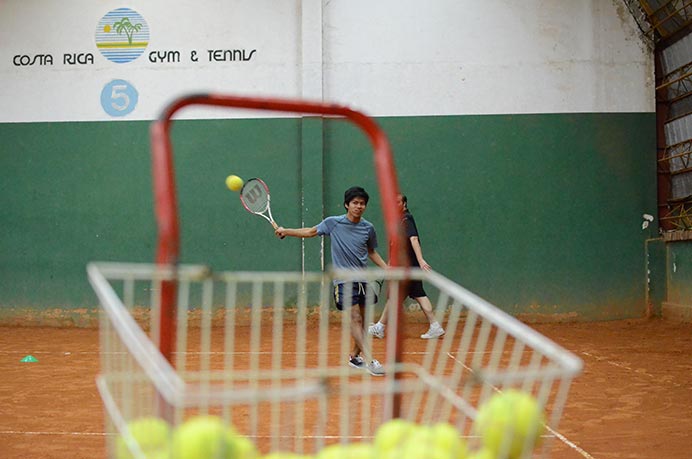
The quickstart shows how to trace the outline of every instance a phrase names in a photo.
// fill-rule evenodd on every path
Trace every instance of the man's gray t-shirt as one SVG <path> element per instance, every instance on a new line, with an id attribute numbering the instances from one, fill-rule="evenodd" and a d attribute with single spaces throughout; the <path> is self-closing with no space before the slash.
<path id="1" fill-rule="evenodd" d="M 317 225 L 317 234 L 321 236 L 326 235 L 331 237 L 331 250 L 332 262 L 335 267 L 343 269 L 366 269 L 368 261 L 368 249 L 377 249 L 377 236 L 373 225 L 363 218 L 357 223 L 353 223 L 345 215 L 328 217 Z"/>

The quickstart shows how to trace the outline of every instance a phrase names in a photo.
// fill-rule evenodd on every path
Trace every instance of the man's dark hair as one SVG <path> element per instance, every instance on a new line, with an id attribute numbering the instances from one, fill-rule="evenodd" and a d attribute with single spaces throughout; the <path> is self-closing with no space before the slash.
<path id="1" fill-rule="evenodd" d="M 354 186 L 346 190 L 344 194 L 344 205 L 346 206 L 354 199 L 358 197 L 363 198 L 366 205 L 369 200 L 369 196 L 367 192 L 366 192 L 364 188 L 358 186 Z"/>

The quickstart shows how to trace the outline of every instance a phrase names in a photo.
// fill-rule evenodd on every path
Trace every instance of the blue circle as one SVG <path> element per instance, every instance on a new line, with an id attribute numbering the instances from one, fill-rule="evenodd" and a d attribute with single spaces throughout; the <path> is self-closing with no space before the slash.
<path id="1" fill-rule="evenodd" d="M 132 112 L 136 106 L 138 101 L 138 93 L 134 86 L 127 81 L 118 79 L 112 81 L 105 85 L 101 93 L 101 104 L 105 112 L 109 115 L 115 117 L 119 117 L 124 116 Z"/>

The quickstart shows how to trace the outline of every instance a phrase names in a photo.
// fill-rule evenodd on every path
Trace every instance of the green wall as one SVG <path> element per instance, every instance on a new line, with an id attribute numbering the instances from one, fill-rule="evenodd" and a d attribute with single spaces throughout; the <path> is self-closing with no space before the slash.
<path id="1" fill-rule="evenodd" d="M 656 198 L 654 114 L 568 114 L 406 118 L 380 119 L 390 137 L 396 153 L 402 190 L 409 195 L 409 204 L 421 230 L 426 258 L 436 269 L 514 314 L 559 314 L 568 317 L 579 315 L 594 319 L 640 316 L 645 309 L 644 240 L 650 235 L 641 230 L 642 212 L 655 214 Z M 338 178 L 334 171 L 347 170 L 352 161 L 346 147 L 349 137 L 347 133 L 329 145 L 341 145 L 343 153 L 331 156 L 328 179 Z"/>
<path id="2" fill-rule="evenodd" d="M 667 274 L 666 258 L 667 246 L 666 242 L 661 238 L 647 240 L 645 245 L 646 249 L 646 263 L 648 284 L 647 301 L 650 308 L 649 314 L 653 316 L 662 316 L 662 304 L 667 301 L 667 282 L 666 278 Z"/>
<path id="3" fill-rule="evenodd" d="M 651 306 L 651 314 L 682 322 L 692 323 L 692 241 L 675 241 L 665 242 L 663 237 L 647 241 L 647 263 L 649 282 L 648 300 Z"/>
<path id="4" fill-rule="evenodd" d="M 680 305 L 684 305 L 692 308 L 692 244 L 688 241 L 680 241 L 668 243 L 667 264 L 667 298 L 668 302 Z"/>
<path id="5" fill-rule="evenodd" d="M 418 223 L 426 259 L 437 270 L 512 313 L 585 320 L 641 317 L 646 303 L 645 240 L 652 236 L 641 230 L 641 213 L 656 213 L 654 113 L 637 114 L 581 114 L 414 117 L 378 118 L 389 137 L 395 154 L 400 183 Z M 151 192 L 148 122 L 105 122 L 101 123 L 62 123 L 0 124 L 0 319 L 20 310 L 72 309 L 93 306 L 95 302 L 83 269 L 89 260 L 152 261 L 156 247 Z M 311 119 L 177 121 L 173 133 L 182 222 L 182 261 L 208 264 L 219 270 L 284 270 L 319 269 L 320 240 L 276 240 L 267 222 L 244 212 L 236 196 L 224 188 L 224 177 L 232 172 L 243 177 L 263 176 L 272 190 L 272 206 L 276 220 L 284 226 L 315 225 L 323 215 L 342 213 L 342 193 L 346 187 L 359 183 L 371 192 L 372 200 L 366 215 L 384 236 L 370 146 L 362 134 L 342 121 Z M 380 240 L 380 252 L 386 256 L 386 241 Z"/>

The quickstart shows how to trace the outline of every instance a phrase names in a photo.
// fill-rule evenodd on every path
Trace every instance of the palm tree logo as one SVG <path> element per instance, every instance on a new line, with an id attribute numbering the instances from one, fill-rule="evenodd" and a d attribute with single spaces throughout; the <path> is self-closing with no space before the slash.
<path id="1" fill-rule="evenodd" d="M 142 27 L 142 23 L 132 24 L 128 17 L 124 17 L 119 21 L 114 24 L 115 31 L 119 34 L 125 33 L 127 37 L 129 45 L 132 45 L 133 32 L 139 32 Z"/>
<path id="2" fill-rule="evenodd" d="M 107 13 L 97 24 L 95 37 L 97 47 L 103 56 L 114 63 L 126 63 L 134 60 L 144 53 L 149 41 L 149 27 L 146 21 L 138 12 L 128 8 L 118 8 Z"/>

